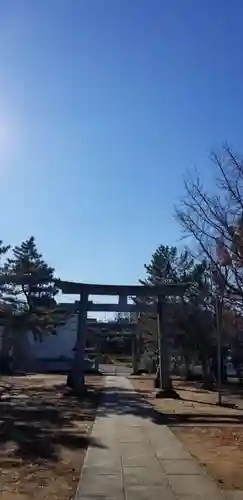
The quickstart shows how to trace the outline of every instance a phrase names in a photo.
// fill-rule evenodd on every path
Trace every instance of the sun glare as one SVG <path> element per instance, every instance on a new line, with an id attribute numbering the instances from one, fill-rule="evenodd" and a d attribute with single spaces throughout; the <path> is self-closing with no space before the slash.
<path id="1" fill-rule="evenodd" d="M 14 140 L 16 139 L 15 134 L 16 131 L 13 123 L 10 119 L 0 114 L 0 164 L 1 170 L 4 169 L 4 166 L 13 156 L 16 145 Z"/>

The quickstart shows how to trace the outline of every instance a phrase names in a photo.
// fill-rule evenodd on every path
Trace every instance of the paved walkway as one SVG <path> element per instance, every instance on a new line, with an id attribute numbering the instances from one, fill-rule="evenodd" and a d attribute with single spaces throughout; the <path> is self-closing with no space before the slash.
<path id="1" fill-rule="evenodd" d="M 151 406 L 138 394 L 134 390 L 129 380 L 123 377 L 107 376 L 106 381 L 106 389 L 92 432 L 92 445 L 88 449 L 76 495 L 76 500 L 89 500 L 93 499 L 122 500 L 222 500 L 224 496 L 199 465 L 184 448 L 167 426 L 159 425 Z"/>

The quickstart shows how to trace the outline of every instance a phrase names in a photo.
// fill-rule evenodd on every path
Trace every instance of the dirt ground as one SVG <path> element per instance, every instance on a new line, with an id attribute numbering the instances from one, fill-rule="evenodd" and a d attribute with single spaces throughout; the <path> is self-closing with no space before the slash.
<path id="1" fill-rule="evenodd" d="M 91 442 L 90 433 L 102 386 L 102 377 L 88 376 L 86 382 L 89 389 L 86 396 L 80 401 L 65 388 L 65 377 L 57 375 L 37 375 L 21 377 L 9 377 L 0 381 L 0 480 L 1 500 L 29 500 L 30 498 L 38 500 L 68 500 L 73 498 L 75 492 L 86 450 L 89 444 L 100 447 L 103 443 Z"/>
<path id="2" fill-rule="evenodd" d="M 217 396 L 214 391 L 205 391 L 200 388 L 198 383 L 194 385 L 180 381 L 174 381 L 174 386 L 181 399 L 176 400 L 170 399 L 154 399 L 154 381 L 152 377 L 142 377 L 129 377 L 134 387 L 146 397 L 161 415 L 161 425 L 168 425 L 175 434 L 184 444 L 190 453 L 200 462 L 219 484 L 222 489 L 229 490 L 238 489 L 243 491 L 243 391 L 232 388 L 224 389 L 223 400 L 235 404 L 238 408 L 228 408 L 216 406 Z"/>

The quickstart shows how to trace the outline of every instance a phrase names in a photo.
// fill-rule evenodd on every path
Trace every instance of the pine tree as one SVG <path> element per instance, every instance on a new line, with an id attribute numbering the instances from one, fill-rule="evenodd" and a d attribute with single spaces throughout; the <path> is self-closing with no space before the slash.
<path id="1" fill-rule="evenodd" d="M 143 284 L 158 285 L 178 283 L 190 283 L 190 284 L 183 300 L 175 298 L 169 299 L 167 297 L 165 311 L 167 327 L 169 332 L 171 345 L 183 356 L 186 363 L 189 367 L 191 361 L 197 357 L 201 362 L 203 368 L 205 379 L 208 371 L 208 361 L 211 353 L 213 329 L 212 313 L 208 308 L 208 300 L 206 296 L 208 293 L 208 288 L 207 267 L 205 262 L 200 263 L 196 263 L 187 250 L 179 254 L 176 247 L 172 247 L 160 245 L 153 254 L 149 264 L 145 265 L 146 273 L 146 278 L 140 282 Z M 155 346 L 156 344 L 157 320 L 155 314 L 143 314 L 141 320 Z"/>
<path id="2" fill-rule="evenodd" d="M 43 258 L 42 254 L 38 251 L 34 236 L 22 242 L 20 246 L 15 246 L 12 250 L 12 255 L 6 261 L 3 267 L 6 274 L 15 275 L 19 278 L 24 277 L 23 284 L 10 283 L 4 287 L 4 295 L 5 299 L 11 306 L 11 314 L 8 318 L 8 326 L 12 333 L 14 351 L 15 357 L 20 359 L 22 354 L 21 348 L 24 344 L 23 340 L 29 330 L 36 340 L 42 340 L 44 334 L 55 334 L 57 326 L 66 319 L 66 315 L 58 309 L 55 298 L 58 292 L 54 279 L 54 269 L 47 264 Z"/>
<path id="3" fill-rule="evenodd" d="M 9 360 L 9 351 L 12 343 L 11 338 L 11 333 L 8 327 L 12 309 L 11 300 L 10 303 L 7 293 L 6 285 L 1 283 L 0 286 L 0 325 L 1 329 L 0 350 L 0 372 L 8 372 Z M 10 245 L 4 245 L 2 240 L 0 240 L 0 276 L 3 276 L 5 272 L 5 262 L 7 254 L 10 249 Z"/>
<path id="4" fill-rule="evenodd" d="M 4 274 L 5 272 L 5 261 L 7 254 L 10 249 L 10 245 L 4 245 L 2 240 L 0 240 L 0 276 Z M 6 285 L 4 284 L 0 284 L 0 303 L 1 309 L 0 307 L 0 312 L 3 313 L 4 306 L 6 302 Z"/>
<path id="5" fill-rule="evenodd" d="M 34 237 L 32 236 L 27 240 L 22 242 L 20 246 L 15 246 L 12 251 L 12 257 L 7 259 L 5 266 L 7 273 L 15 275 L 19 277 L 23 276 L 25 279 L 29 277 L 29 283 L 19 285 L 11 284 L 7 287 L 8 293 L 12 299 L 17 312 L 24 312 L 29 314 L 35 312 L 37 309 L 41 311 L 55 306 L 55 297 L 58 292 L 58 290 L 54 282 L 54 269 L 47 264 L 44 260 L 42 254 L 38 252 Z"/>
<path id="6" fill-rule="evenodd" d="M 201 331 L 206 325 L 208 328 L 208 318 L 202 306 L 206 291 L 204 290 L 206 277 L 205 276 L 206 268 L 205 263 L 195 263 L 187 249 L 179 253 L 176 247 L 172 247 L 160 245 L 152 255 L 150 263 L 145 265 L 146 275 L 144 279 L 140 280 L 140 284 L 153 285 L 191 283 L 185 295 L 184 299 L 172 298 L 167 298 L 165 309 L 166 321 L 171 344 L 181 352 L 185 359 L 191 359 L 200 349 L 200 353 L 207 354 L 210 344 L 210 335 L 201 335 Z M 151 352 L 157 350 L 157 320 L 156 313 L 144 313 L 140 315 L 139 321 L 144 333 L 144 341 L 149 343 Z M 145 302 L 153 303 L 156 298 L 150 298 Z"/>
<path id="7" fill-rule="evenodd" d="M 177 251 L 176 247 L 172 247 L 161 245 L 155 250 L 152 256 L 150 263 L 144 265 L 146 272 L 146 276 L 144 280 L 140 280 L 140 284 L 155 285 L 160 285 L 170 283 L 174 283 L 176 279 L 176 271 Z"/>
<path id="8" fill-rule="evenodd" d="M 144 265 L 146 272 L 145 278 L 139 280 L 142 285 L 147 285 L 156 286 L 170 284 L 181 283 L 186 281 L 186 274 L 187 276 L 192 265 L 192 260 L 186 251 L 178 255 L 178 251 L 176 247 L 171 246 L 160 245 L 152 255 L 150 263 Z M 144 314 L 140 314 L 139 320 L 140 324 L 147 334 L 148 334 L 147 341 L 152 343 L 152 349 L 157 348 L 157 317 L 155 313 Z M 151 304 L 155 303 L 156 297 L 147 297 L 149 298 L 138 300 L 144 302 Z"/>

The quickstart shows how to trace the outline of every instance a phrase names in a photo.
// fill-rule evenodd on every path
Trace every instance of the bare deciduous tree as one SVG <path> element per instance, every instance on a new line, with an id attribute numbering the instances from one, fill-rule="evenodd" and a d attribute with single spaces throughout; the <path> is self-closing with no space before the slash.
<path id="1" fill-rule="evenodd" d="M 225 146 L 221 155 L 213 153 L 211 158 L 215 172 L 215 183 L 212 192 L 208 192 L 204 187 L 199 176 L 192 177 L 190 174 L 185 181 L 185 196 L 180 200 L 180 204 L 175 208 L 175 215 L 186 236 L 193 237 L 197 244 L 198 256 L 206 258 L 214 275 L 215 280 L 224 292 L 225 297 L 237 306 L 243 302 L 243 160 L 234 154 L 229 147 Z"/>

